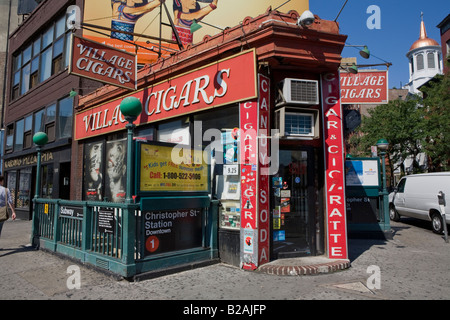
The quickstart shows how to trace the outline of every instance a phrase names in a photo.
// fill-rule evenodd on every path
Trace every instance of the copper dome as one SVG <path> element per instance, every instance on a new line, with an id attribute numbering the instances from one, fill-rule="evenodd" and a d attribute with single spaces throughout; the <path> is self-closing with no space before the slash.
<path id="1" fill-rule="evenodd" d="M 419 39 L 414 42 L 409 51 L 411 51 L 418 48 L 429 46 L 440 46 L 437 41 L 434 40 L 427 37 L 427 35 L 424 22 L 422 18 L 421 25 L 420 35 Z"/>

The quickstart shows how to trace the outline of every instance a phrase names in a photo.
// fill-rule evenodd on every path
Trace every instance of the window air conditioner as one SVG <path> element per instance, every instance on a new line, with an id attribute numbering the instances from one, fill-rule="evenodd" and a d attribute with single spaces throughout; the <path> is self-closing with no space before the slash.
<path id="1" fill-rule="evenodd" d="M 314 80 L 298 79 L 286 78 L 279 83 L 279 87 L 278 89 L 279 93 L 276 102 L 276 106 L 282 106 L 287 104 L 292 105 L 319 105 L 319 98 L 318 81 Z"/>
<path id="2" fill-rule="evenodd" d="M 320 137 L 319 118 L 319 110 L 295 107 L 291 108 L 287 107 L 283 107 L 275 110 L 275 128 L 279 130 L 279 134 L 281 138 L 289 139 L 310 140 L 317 139 Z"/>

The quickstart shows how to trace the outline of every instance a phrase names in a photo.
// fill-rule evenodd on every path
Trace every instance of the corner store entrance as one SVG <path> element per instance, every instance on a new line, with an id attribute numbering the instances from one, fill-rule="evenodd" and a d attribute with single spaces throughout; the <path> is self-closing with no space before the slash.
<path id="1" fill-rule="evenodd" d="M 316 221 L 320 221 L 317 216 L 316 193 L 316 172 L 314 158 L 314 149 L 310 148 L 306 149 L 284 149 L 280 145 L 279 158 L 279 169 L 276 175 L 272 177 L 271 186 L 271 204 L 272 222 L 271 226 L 272 240 L 271 246 L 273 259 L 295 257 L 312 255 L 316 255 L 316 236 L 318 239 L 316 232 Z M 322 228 L 318 227 L 319 236 Z"/>

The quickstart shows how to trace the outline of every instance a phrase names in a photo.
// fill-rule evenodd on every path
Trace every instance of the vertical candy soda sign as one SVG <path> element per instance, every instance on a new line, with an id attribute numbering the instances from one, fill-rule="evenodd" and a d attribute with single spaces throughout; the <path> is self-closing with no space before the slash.
<path id="1" fill-rule="evenodd" d="M 258 95 L 260 98 L 240 104 L 240 150 L 241 178 L 241 266 L 245 269 L 254 270 L 260 265 L 269 261 L 269 184 L 268 168 L 269 166 L 268 158 L 269 150 L 268 144 L 269 118 L 269 91 L 270 86 L 269 79 L 262 75 L 258 75 L 259 88 Z"/>

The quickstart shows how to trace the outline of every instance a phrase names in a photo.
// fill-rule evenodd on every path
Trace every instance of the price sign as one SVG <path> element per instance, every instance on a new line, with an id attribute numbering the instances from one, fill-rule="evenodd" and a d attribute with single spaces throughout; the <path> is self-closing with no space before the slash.
<path id="1" fill-rule="evenodd" d="M 237 164 L 235 165 L 224 165 L 223 168 L 223 175 L 238 175 L 239 173 L 239 169 Z"/>

